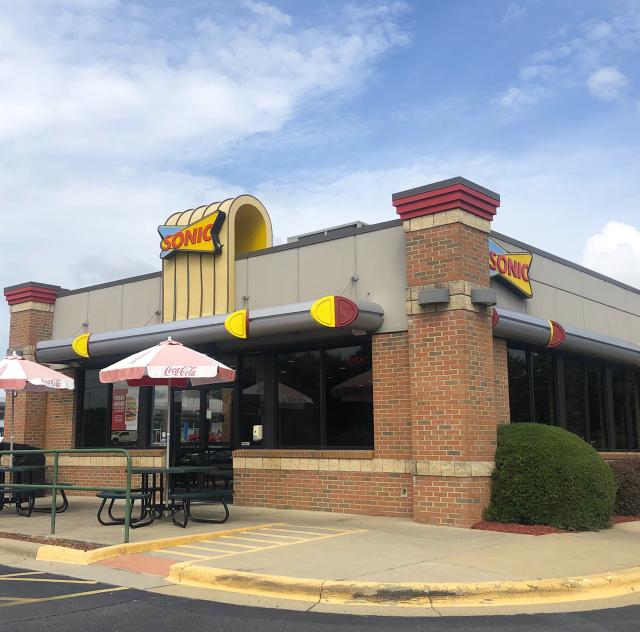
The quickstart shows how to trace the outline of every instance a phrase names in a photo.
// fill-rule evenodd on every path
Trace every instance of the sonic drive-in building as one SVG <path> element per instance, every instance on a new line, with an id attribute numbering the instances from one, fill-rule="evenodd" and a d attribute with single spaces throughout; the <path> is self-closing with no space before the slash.
<path id="1" fill-rule="evenodd" d="M 175 413 L 170 449 L 173 464 L 216 462 L 232 470 L 235 504 L 399 516 L 429 523 L 468 526 L 480 519 L 489 497 L 498 425 L 507 423 L 534 422 L 557 425 L 578 434 L 610 460 L 640 449 L 640 290 L 490 230 L 500 202 L 499 195 L 462 177 L 393 194 L 396 217 L 374 226 L 358 222 L 292 238 L 273 247 L 270 215 L 256 198 L 246 195 L 170 215 L 157 230 L 161 271 L 75 290 L 30 281 L 4 289 L 10 312 L 10 349 L 58 368 L 77 379 L 75 392 L 16 395 L 14 440 L 39 448 L 126 447 L 139 465 L 164 464 L 170 405 Z M 237 370 L 236 381 L 199 388 L 135 387 L 100 384 L 97 371 L 111 363 L 170 337 L 210 355 Z M 115 485 L 125 477 L 122 460 L 115 457 L 61 457 L 61 481 Z"/>

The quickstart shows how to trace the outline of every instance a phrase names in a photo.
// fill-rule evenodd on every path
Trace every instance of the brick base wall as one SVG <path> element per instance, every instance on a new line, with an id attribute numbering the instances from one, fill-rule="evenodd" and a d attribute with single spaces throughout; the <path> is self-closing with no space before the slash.
<path id="1" fill-rule="evenodd" d="M 384 516 L 412 517 L 412 474 L 321 471 L 269 470 L 234 470 L 234 503 L 240 505 L 335 512 Z M 407 489 L 407 497 L 400 497 L 400 489 Z"/>
<path id="2" fill-rule="evenodd" d="M 452 478 L 424 476 L 418 478 L 414 487 L 415 498 L 414 502 L 415 510 L 413 518 L 417 522 L 440 525 L 463 527 L 470 527 L 481 519 L 483 510 L 490 501 L 491 479 L 487 477 Z"/>

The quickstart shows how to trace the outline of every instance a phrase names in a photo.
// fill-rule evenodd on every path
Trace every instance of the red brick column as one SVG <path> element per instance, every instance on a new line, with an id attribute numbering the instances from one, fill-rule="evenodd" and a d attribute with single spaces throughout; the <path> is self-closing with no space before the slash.
<path id="1" fill-rule="evenodd" d="M 35 348 L 38 341 L 52 338 L 53 313 L 58 287 L 31 282 L 6 288 L 4 294 L 9 305 L 10 314 L 9 349 L 30 360 L 34 360 Z M 10 428 L 7 423 L 13 427 L 14 443 L 24 443 L 40 448 L 45 448 L 46 417 L 47 413 L 47 394 L 19 393 L 13 399 L 15 408 L 11 416 L 11 399 L 8 393 L 5 429 L 5 440 L 9 441 Z"/>
<path id="2" fill-rule="evenodd" d="M 499 338 L 494 338 L 494 383 L 496 394 L 498 417 L 499 424 L 506 424 L 510 422 L 510 410 L 508 380 L 507 347 L 507 340 Z"/>
<path id="3" fill-rule="evenodd" d="M 451 180 L 393 195 L 393 203 L 402 219 L 406 235 L 408 342 L 411 395 L 412 452 L 416 470 L 414 487 L 413 512 L 415 521 L 461 526 L 469 526 L 480 519 L 489 497 L 491 472 L 495 449 L 496 427 L 499 419 L 494 380 L 494 351 L 490 309 L 471 302 L 471 289 L 489 287 L 488 252 L 487 238 L 491 220 L 499 204 L 499 196 L 460 177 Z M 421 290 L 430 290 L 447 288 L 449 299 L 435 304 L 420 304 Z"/>

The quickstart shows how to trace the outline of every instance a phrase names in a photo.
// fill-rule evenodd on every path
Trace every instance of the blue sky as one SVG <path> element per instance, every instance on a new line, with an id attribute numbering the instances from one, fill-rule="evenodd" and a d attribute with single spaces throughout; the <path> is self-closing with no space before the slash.
<path id="1" fill-rule="evenodd" d="M 495 229 L 640 287 L 640 207 L 636 192 L 640 176 L 640 0 L 413 1 L 187 0 L 176 1 L 94 0 L 0 0 L 0 211 L 4 223 L 0 277 L 3 286 L 30 280 L 75 287 L 159 269 L 156 227 L 172 212 L 246 192 L 259 196 L 271 213 L 277 239 L 356 219 L 373 222 L 394 218 L 391 193 L 460 174 L 502 194 Z M 0 319 L 0 342 L 6 347 L 7 312 Z"/>

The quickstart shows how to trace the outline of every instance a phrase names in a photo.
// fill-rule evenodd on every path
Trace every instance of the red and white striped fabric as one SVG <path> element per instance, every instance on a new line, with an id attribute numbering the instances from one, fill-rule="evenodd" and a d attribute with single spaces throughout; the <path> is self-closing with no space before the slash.
<path id="1" fill-rule="evenodd" d="M 127 381 L 130 386 L 150 385 L 195 386 L 235 380 L 235 370 L 205 355 L 187 347 L 170 338 L 151 348 L 137 353 L 101 370 L 99 376 L 101 382 L 108 383 Z"/>
<path id="2" fill-rule="evenodd" d="M 37 363 L 25 359 L 14 352 L 9 356 L 0 362 L 0 388 L 7 390 L 46 391 L 53 389 L 74 389 L 74 379 Z"/>

